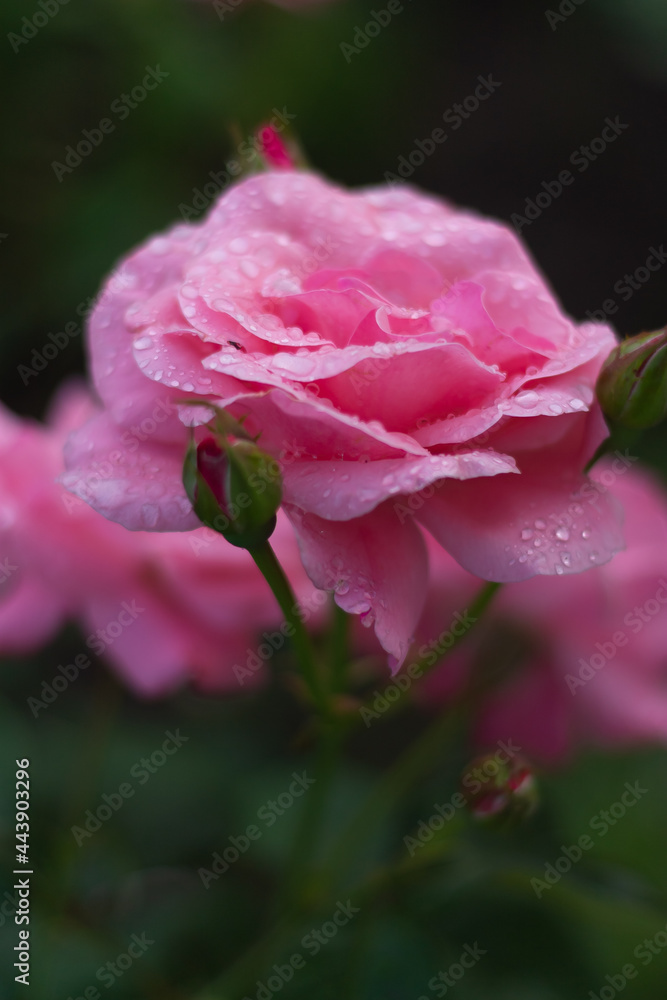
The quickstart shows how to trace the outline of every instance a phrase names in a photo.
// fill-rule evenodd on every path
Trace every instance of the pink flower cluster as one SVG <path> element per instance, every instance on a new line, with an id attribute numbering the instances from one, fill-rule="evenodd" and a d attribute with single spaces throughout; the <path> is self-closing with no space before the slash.
<path id="1" fill-rule="evenodd" d="M 564 315 L 515 234 L 506 227 L 405 188 L 385 187 L 349 193 L 307 172 L 279 170 L 248 178 L 224 193 L 203 223 L 179 226 L 139 248 L 119 265 L 89 323 L 92 373 L 105 409 L 69 440 L 65 485 L 110 518 L 134 530 L 190 530 L 198 524 L 180 481 L 189 423 L 209 420 L 206 408 L 182 406 L 186 401 L 214 402 L 239 419 L 283 468 L 285 510 L 296 531 L 303 562 L 315 586 L 335 590 L 337 604 L 370 624 L 397 667 L 404 659 L 423 608 L 428 581 L 427 531 L 468 571 L 487 580 L 516 581 L 539 575 L 571 575 L 607 561 L 623 545 L 618 508 L 604 495 L 583 520 L 574 518 L 567 543 L 553 527 L 537 538 L 530 527 L 575 507 L 588 482 L 581 471 L 607 433 L 593 393 L 597 372 L 616 341 L 609 327 L 590 323 L 577 326 Z M 167 415 L 139 449 L 123 444 L 132 427 L 150 423 L 160 408 Z M 113 473 L 104 479 L 94 473 L 112 455 Z"/>

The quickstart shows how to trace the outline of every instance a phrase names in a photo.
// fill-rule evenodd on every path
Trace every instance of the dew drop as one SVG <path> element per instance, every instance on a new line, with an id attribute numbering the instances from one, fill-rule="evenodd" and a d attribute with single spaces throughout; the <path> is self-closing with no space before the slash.
<path id="1" fill-rule="evenodd" d="M 561 526 L 556 529 L 555 534 L 557 539 L 564 542 L 568 541 L 570 536 L 569 530 L 565 526 Z"/>
<path id="2" fill-rule="evenodd" d="M 240 254 L 245 253 L 248 249 L 248 242 L 245 238 L 241 237 L 237 237 L 229 243 L 229 248 L 232 252 Z"/>
<path id="3" fill-rule="evenodd" d="M 534 523 L 535 528 L 539 531 L 542 531 L 546 529 L 546 523 L 545 521 L 541 519 L 537 519 Z"/>
<path id="4" fill-rule="evenodd" d="M 530 540 L 533 536 L 533 530 L 526 528 L 522 530 L 521 535 L 522 540 L 526 541 Z"/>
<path id="5" fill-rule="evenodd" d="M 516 397 L 517 404 L 525 408 L 531 408 L 537 405 L 539 401 L 539 396 L 534 390 L 527 390 L 519 393 Z"/>

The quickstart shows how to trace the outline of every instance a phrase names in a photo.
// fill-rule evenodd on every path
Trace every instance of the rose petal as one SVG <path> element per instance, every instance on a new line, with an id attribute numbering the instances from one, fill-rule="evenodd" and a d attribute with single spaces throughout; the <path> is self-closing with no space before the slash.
<path id="1" fill-rule="evenodd" d="M 407 655 L 425 598 L 428 563 L 424 540 L 418 528 L 410 521 L 402 525 L 390 505 L 384 504 L 369 514 L 347 522 L 326 521 L 312 514 L 306 514 L 295 508 L 288 508 L 288 515 L 294 526 L 305 568 L 317 588 L 335 591 L 336 604 L 351 614 L 360 614 L 365 625 L 374 624 L 376 636 L 390 656 L 393 670 L 397 670 Z"/>

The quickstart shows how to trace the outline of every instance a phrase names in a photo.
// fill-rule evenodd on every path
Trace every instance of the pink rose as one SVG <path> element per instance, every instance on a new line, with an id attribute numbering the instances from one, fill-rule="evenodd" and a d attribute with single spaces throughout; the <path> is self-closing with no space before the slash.
<path id="1" fill-rule="evenodd" d="M 106 516 L 134 529 L 181 530 L 197 526 L 180 481 L 188 421 L 208 419 L 200 407 L 177 412 L 183 399 L 212 400 L 235 415 L 284 466 L 284 506 L 296 530 L 304 563 L 315 586 L 334 589 L 339 606 L 365 617 L 397 664 L 403 660 L 423 606 L 428 572 L 424 528 L 469 571 L 488 580 L 512 581 L 539 575 L 578 573 L 623 547 L 616 509 L 605 495 L 587 514 L 587 532 L 576 517 L 567 544 L 551 531 L 534 540 L 535 525 L 574 509 L 587 481 L 581 470 L 607 433 L 592 391 L 597 373 L 616 340 L 608 327 L 589 323 L 576 327 L 563 313 L 512 230 L 404 187 L 385 186 L 349 193 L 309 173 L 281 170 L 254 176 L 227 190 L 201 224 L 181 225 L 143 245 L 120 264 L 91 317 L 90 336 L 93 375 L 106 411 L 70 439 L 65 484 Z"/>
<path id="2" fill-rule="evenodd" d="M 556 760 L 581 744 L 615 745 L 654 741 L 667 742 L 667 496 L 645 472 L 628 471 L 624 460 L 614 459 L 593 472 L 600 501 L 609 483 L 625 507 L 627 548 L 609 564 L 568 580 L 545 578 L 506 586 L 498 594 L 481 630 L 472 634 L 468 642 L 425 681 L 425 696 L 429 703 L 455 698 L 471 665 L 481 650 L 487 667 L 502 667 L 500 651 L 512 644 L 518 655 L 505 678 L 486 700 L 480 713 L 477 732 L 480 743 L 491 746 L 499 739 L 512 739 L 527 753 L 544 760 Z M 457 610 L 463 618 L 479 583 L 442 551 L 433 552 L 433 582 L 426 613 L 419 627 L 419 642 L 427 646 L 449 627 Z M 594 511 L 596 495 L 589 494 L 584 521 Z"/>
<path id="3" fill-rule="evenodd" d="M 130 686 L 143 695 L 157 695 L 189 680 L 209 691 L 248 685 L 261 676 L 261 664 L 273 654 L 260 632 L 270 632 L 274 648 L 285 644 L 280 613 L 271 592 L 247 553 L 228 544 L 217 534 L 203 527 L 189 535 L 128 531 L 102 517 L 55 482 L 62 469 L 62 448 L 66 434 L 94 412 L 86 392 L 68 387 L 57 401 L 50 428 L 18 419 L 0 410 L 0 554 L 0 652 L 27 652 L 42 646 L 68 618 L 79 623 L 88 641 L 81 648 L 91 659 L 104 654 Z M 310 611 L 310 621 L 317 622 L 323 602 L 304 576 L 289 525 L 282 514 L 274 537 L 281 560 Z"/>

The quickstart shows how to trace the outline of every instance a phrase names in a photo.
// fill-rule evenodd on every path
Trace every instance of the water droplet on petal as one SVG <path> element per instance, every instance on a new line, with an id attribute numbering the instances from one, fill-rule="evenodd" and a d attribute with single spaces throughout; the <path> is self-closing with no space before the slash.
<path id="1" fill-rule="evenodd" d="M 537 405 L 539 401 L 539 396 L 534 390 L 526 390 L 520 393 L 514 398 L 517 404 L 524 408 L 531 408 Z"/>

